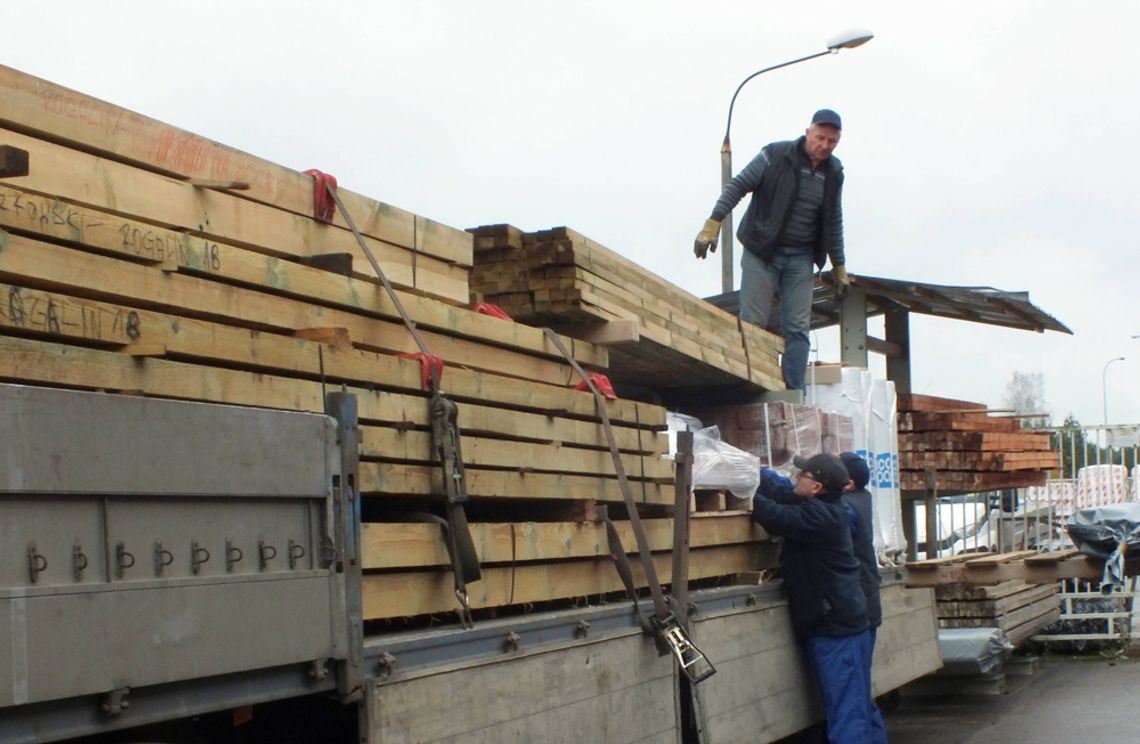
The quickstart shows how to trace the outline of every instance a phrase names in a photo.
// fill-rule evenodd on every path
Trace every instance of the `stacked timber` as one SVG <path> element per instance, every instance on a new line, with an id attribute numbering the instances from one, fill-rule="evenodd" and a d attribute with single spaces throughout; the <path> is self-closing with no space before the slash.
<path id="1" fill-rule="evenodd" d="M 755 389 L 782 390 L 784 386 L 777 359 L 784 345 L 781 338 L 757 326 L 739 321 L 737 317 L 685 291 L 601 245 L 565 227 L 527 233 L 507 224 L 472 228 L 475 238 L 471 289 L 474 296 L 498 306 L 518 321 L 549 327 L 574 337 L 612 343 L 609 372 L 614 381 L 659 389 L 736 385 Z"/>
<path id="2" fill-rule="evenodd" d="M 1049 435 L 1022 428 L 1017 417 L 993 415 L 983 404 L 930 396 L 901 394 L 899 398 L 899 462 L 902 490 L 918 491 L 927 489 L 926 474 L 928 468 L 935 470 L 937 490 L 947 492 L 971 492 L 1044 485 L 1048 471 L 1059 467 L 1058 456 L 1050 447 Z"/>
<path id="3" fill-rule="evenodd" d="M 432 454 L 428 402 L 419 361 L 400 357 L 420 350 L 391 298 L 376 278 L 339 210 L 329 222 L 314 219 L 314 178 L 0 66 L 0 143 L 29 153 L 30 173 L 0 181 L 0 379 L 8 382 L 300 411 L 323 412 L 325 392 L 342 389 L 356 395 L 361 426 L 360 490 L 364 498 L 364 617 L 374 620 L 448 612 L 456 607 L 444 542 L 438 525 L 408 524 L 409 512 L 432 511 L 444 489 Z M 346 190 L 338 193 L 429 351 L 444 358 L 442 388 L 457 404 L 473 532 L 484 578 L 468 587 L 476 610 L 605 594 L 622 589 L 601 527 L 591 521 L 596 505 L 624 503 L 593 395 L 574 390 L 575 372 L 540 329 L 466 310 L 472 236 Z M 662 581 L 669 581 L 672 521 L 661 516 L 674 501 L 673 464 L 663 458 L 665 409 L 625 399 L 604 403 L 635 498 L 651 517 L 645 522 Z M 721 576 L 768 565 L 772 558 L 745 517 L 704 520 L 693 530 L 690 575 L 694 578 Z M 607 369 L 605 348 L 566 338 L 570 356 L 589 370 Z M 628 522 L 618 521 L 624 546 L 634 548 Z"/>
<path id="4" fill-rule="evenodd" d="M 941 628 L 971 628 L 992 627 L 1000 629 L 1014 646 L 1019 645 L 1050 624 L 1058 620 L 1060 615 L 1060 598 L 1057 583 L 1041 584 L 1029 584 L 1020 580 L 1010 580 L 995 585 L 983 586 L 955 583 L 938 585 L 935 589 L 937 614 Z"/>

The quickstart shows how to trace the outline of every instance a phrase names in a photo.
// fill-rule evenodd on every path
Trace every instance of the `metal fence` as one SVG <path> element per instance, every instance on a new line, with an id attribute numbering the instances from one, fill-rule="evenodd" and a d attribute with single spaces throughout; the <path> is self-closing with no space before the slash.
<path id="1" fill-rule="evenodd" d="M 1120 426 L 1091 426 L 1036 429 L 1050 433 L 1051 447 L 1058 454 L 1060 467 L 1051 474 L 1045 486 L 942 497 L 937 502 L 935 547 L 938 557 L 980 552 L 1010 552 L 1029 549 L 1062 550 L 1074 547 L 1064 527 L 1070 516 L 1077 510 L 1130 501 L 1140 501 L 1140 425 Z M 1061 620 L 1033 638 L 1036 642 L 1067 642 L 1079 648 L 1107 642 L 1133 643 L 1133 627 L 1140 631 L 1140 622 L 1133 622 L 1137 582 L 1132 578 L 1127 591 L 1103 595 L 1097 582 L 1070 580 L 1060 582 Z M 919 530 L 926 524 L 924 504 L 918 503 L 916 520 Z M 921 548 L 925 548 L 925 530 L 918 536 Z"/>

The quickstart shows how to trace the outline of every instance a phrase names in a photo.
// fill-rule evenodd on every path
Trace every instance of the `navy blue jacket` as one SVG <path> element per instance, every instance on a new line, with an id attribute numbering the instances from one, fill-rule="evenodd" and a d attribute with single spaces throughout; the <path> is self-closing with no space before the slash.
<path id="1" fill-rule="evenodd" d="M 880 595 L 881 576 L 879 570 L 873 539 L 872 497 L 866 488 L 843 493 L 843 501 L 853 508 L 857 519 L 857 531 L 854 536 L 853 546 L 855 556 L 861 566 L 860 581 L 864 593 L 870 627 L 876 628 L 882 624 L 882 615 Z"/>
<path id="2" fill-rule="evenodd" d="M 792 489 L 762 474 L 761 484 L 755 495 L 752 518 L 771 533 L 784 538 L 780 561 L 781 573 L 788 596 L 794 631 L 798 637 L 825 636 L 846 636 L 860 633 L 869 627 L 866 604 L 860 581 L 860 565 L 854 557 L 852 535 L 852 513 L 839 494 L 829 494 L 807 499 L 797 496 Z"/>

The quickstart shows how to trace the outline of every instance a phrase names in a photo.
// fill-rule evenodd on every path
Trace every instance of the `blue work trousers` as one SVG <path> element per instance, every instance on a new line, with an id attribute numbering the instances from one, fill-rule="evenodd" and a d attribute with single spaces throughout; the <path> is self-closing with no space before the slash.
<path id="1" fill-rule="evenodd" d="M 832 744 L 870 744 L 874 741 L 870 714 L 871 694 L 865 660 L 869 630 L 858 634 L 840 637 L 814 636 L 806 639 L 805 643 L 812 670 L 818 682 L 825 711 L 828 740 Z"/>
<path id="2" fill-rule="evenodd" d="M 869 693 L 868 701 L 872 744 L 887 744 L 888 740 L 885 725 L 880 711 L 874 701 L 872 681 L 872 665 L 877 633 L 877 628 L 872 628 L 865 634 L 863 651 L 865 680 L 866 687 Z"/>
<path id="3" fill-rule="evenodd" d="M 739 311 L 740 318 L 766 328 L 772 310 L 773 300 L 778 291 L 780 302 L 780 327 L 785 343 L 781 365 L 784 381 L 789 389 L 805 390 L 805 375 L 810 347 L 809 336 L 814 283 L 814 265 L 810 249 L 780 247 L 770 262 L 766 263 L 747 249 L 743 250 Z"/>

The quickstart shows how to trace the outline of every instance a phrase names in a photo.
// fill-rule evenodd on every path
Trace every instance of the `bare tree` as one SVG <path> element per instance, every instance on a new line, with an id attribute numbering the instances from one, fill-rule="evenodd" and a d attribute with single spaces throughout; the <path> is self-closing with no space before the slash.
<path id="1" fill-rule="evenodd" d="M 1044 394 L 1044 377 L 1042 373 L 1023 373 L 1015 371 L 1006 387 L 1003 402 L 1004 407 L 1011 409 L 1017 414 L 1026 416 L 1038 414 L 1043 414 L 1037 418 L 1026 418 L 1022 420 L 1022 425 L 1026 427 L 1044 427 L 1050 424 L 1051 412 Z"/>

